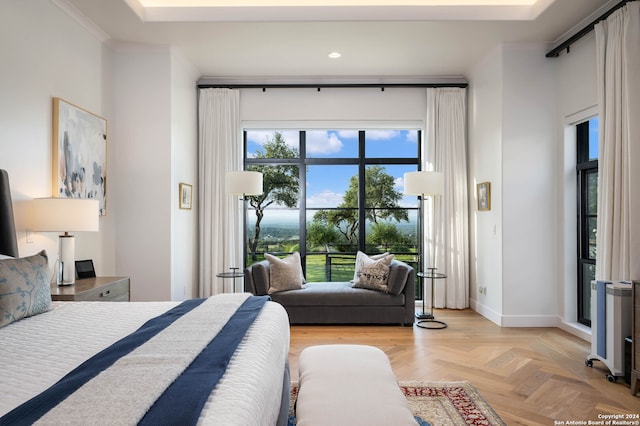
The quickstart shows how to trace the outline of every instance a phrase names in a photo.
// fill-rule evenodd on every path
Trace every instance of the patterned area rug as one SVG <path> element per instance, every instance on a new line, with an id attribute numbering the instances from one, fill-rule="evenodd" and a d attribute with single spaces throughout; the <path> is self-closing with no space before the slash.
<path id="1" fill-rule="evenodd" d="M 444 426 L 473 425 L 492 426 L 502 426 L 506 425 L 497 414 L 470 383 L 466 382 L 400 382 L 400 387 L 409 401 L 409 405 L 419 425 Z M 296 425 L 293 409 L 298 390 L 297 382 L 292 382 L 289 426 Z"/>

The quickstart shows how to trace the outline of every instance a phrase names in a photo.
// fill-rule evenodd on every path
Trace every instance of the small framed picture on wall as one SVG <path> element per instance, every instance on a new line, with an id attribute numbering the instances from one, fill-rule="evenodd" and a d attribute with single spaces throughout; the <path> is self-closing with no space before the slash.
<path id="1" fill-rule="evenodd" d="M 490 182 L 477 183 L 477 199 L 478 211 L 489 211 L 491 208 L 491 186 Z"/>
<path id="2" fill-rule="evenodd" d="M 192 209 L 192 185 L 184 183 L 179 183 L 179 209 Z"/>

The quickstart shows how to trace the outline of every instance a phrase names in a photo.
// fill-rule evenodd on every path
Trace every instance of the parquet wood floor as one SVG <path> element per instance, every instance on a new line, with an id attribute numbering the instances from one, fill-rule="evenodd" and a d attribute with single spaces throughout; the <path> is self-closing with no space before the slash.
<path id="1" fill-rule="evenodd" d="M 604 365 L 596 361 L 593 368 L 585 366 L 584 360 L 590 354 L 590 344 L 558 328 L 501 328 L 471 310 L 435 310 L 435 317 L 448 323 L 448 328 L 441 330 L 426 330 L 415 327 L 385 326 L 291 326 L 290 360 L 292 379 L 296 380 L 298 376 L 297 362 L 300 352 L 307 346 L 323 344 L 364 344 L 379 347 L 388 355 L 398 380 L 441 381 L 453 381 L 468 380 L 503 419 L 509 425 L 556 425 L 603 420 L 602 415 L 621 414 L 640 415 L 640 396 L 632 396 L 622 377 L 615 383 L 608 382 L 605 376 L 608 371 Z M 640 424 L 640 418 L 630 419 L 636 421 Z"/>

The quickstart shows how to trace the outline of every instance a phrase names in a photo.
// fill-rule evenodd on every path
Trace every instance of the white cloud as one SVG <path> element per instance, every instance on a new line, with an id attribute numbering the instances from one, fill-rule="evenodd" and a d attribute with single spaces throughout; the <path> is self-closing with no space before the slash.
<path id="1" fill-rule="evenodd" d="M 408 131 L 406 135 L 406 140 L 409 142 L 413 143 L 417 143 L 418 142 L 417 139 L 418 132 L 416 131 Z"/>
<path id="2" fill-rule="evenodd" d="M 319 208 L 336 207 L 343 202 L 344 194 L 342 193 L 338 193 L 328 190 L 324 190 L 320 192 L 312 195 L 307 198 L 307 208 Z"/>
<path id="3" fill-rule="evenodd" d="M 262 131 L 258 130 L 248 130 L 247 133 L 247 138 L 249 142 L 252 142 L 263 146 L 267 143 L 273 139 L 275 131 L 266 130 Z M 299 149 L 299 132 L 296 130 L 286 130 L 284 131 L 277 131 L 282 134 L 282 136 L 285 141 L 286 145 L 293 148 Z"/>
<path id="4" fill-rule="evenodd" d="M 343 143 L 335 132 L 328 133 L 323 131 L 309 131 L 306 135 L 307 139 L 306 142 L 307 154 L 333 154 L 341 151 L 343 147 Z"/>
<path id="5" fill-rule="evenodd" d="M 400 133 L 399 131 L 395 130 L 375 130 L 371 131 L 367 131 L 366 134 L 367 139 L 372 140 L 388 140 L 396 138 Z"/>
<path id="6" fill-rule="evenodd" d="M 337 132 L 339 136 L 344 139 L 355 139 L 357 140 L 359 136 L 359 132 L 356 130 L 341 130 Z"/>
<path id="7" fill-rule="evenodd" d="M 404 189 L 404 181 L 403 177 L 399 177 L 395 179 L 394 183 L 394 187 L 398 189 Z"/>

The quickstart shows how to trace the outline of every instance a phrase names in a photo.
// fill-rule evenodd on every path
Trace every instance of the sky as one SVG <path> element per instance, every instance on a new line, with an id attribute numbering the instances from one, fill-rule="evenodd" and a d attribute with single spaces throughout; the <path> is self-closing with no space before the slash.
<path id="1" fill-rule="evenodd" d="M 599 121 L 597 117 L 589 120 L 589 160 L 598 159 L 599 154 L 598 151 L 598 143 Z"/>
<path id="2" fill-rule="evenodd" d="M 350 178 L 358 173 L 358 165 L 311 165 L 307 167 L 307 209 L 335 207 L 340 204 L 349 185 Z M 365 152 L 367 158 L 416 158 L 418 154 L 417 130 L 386 130 L 370 130 L 366 131 Z M 308 158 L 358 158 L 358 130 L 307 130 L 306 135 L 306 149 Z M 263 145 L 273 138 L 274 130 L 249 130 L 247 134 L 247 158 L 255 157 L 256 151 L 261 150 Z M 416 165 L 385 165 L 386 171 L 395 178 L 395 190 L 402 192 L 404 188 L 403 183 L 404 172 L 416 171 Z M 299 130 L 282 130 L 281 133 L 288 146 L 299 149 Z M 405 207 L 417 207 L 417 196 L 405 196 L 399 204 Z"/>

